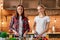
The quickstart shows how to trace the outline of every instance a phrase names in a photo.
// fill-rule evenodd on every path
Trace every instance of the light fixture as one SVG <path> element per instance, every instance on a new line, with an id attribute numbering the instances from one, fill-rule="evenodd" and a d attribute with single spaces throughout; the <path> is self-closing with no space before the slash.
<path id="1" fill-rule="evenodd" d="M 29 23 L 32 21 L 28 20 Z"/>
<path id="2" fill-rule="evenodd" d="M 2 22 L 2 26 L 4 23 L 5 22 Z"/>
<path id="3" fill-rule="evenodd" d="M 56 17 L 54 20 L 54 23 L 56 23 Z"/>

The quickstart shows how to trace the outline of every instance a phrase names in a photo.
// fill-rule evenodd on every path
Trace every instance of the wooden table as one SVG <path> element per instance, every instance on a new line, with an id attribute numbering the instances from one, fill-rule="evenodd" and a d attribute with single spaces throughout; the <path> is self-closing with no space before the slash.
<path id="1" fill-rule="evenodd" d="M 60 32 L 56 32 L 54 33 L 47 33 L 47 34 L 49 38 L 49 40 L 60 40 Z"/>

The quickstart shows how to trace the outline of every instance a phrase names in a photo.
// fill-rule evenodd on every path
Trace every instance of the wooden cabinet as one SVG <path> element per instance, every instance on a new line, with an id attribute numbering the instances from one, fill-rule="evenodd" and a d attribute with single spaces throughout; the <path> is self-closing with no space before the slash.
<path id="1" fill-rule="evenodd" d="M 60 0 L 41 0 L 41 4 L 45 5 L 47 9 L 60 9 Z"/>
<path id="2" fill-rule="evenodd" d="M 37 4 L 42 4 L 46 6 L 47 9 L 60 9 L 60 0 L 4 0 L 3 4 L 4 2 L 4 9 L 11 10 L 9 9 L 14 10 L 15 10 L 15 9 L 18 4 L 22 4 L 23 5 L 25 9 L 37 9 L 35 8 L 39 5 Z"/>
<path id="3" fill-rule="evenodd" d="M 30 8 L 31 9 L 32 8 L 36 8 L 38 5 L 38 0 L 23 0 L 23 1 L 22 5 L 26 8 Z"/>
<path id="4" fill-rule="evenodd" d="M 26 13 L 29 15 L 37 15 L 38 13 L 37 14 L 37 9 L 36 9 L 39 4 L 43 4 L 46 8 L 47 9 L 60 9 L 60 0 L 3 0 L 3 4 L 4 2 L 3 7 L 3 8 L 7 10 L 16 10 L 16 6 L 20 4 L 24 6 L 25 12 Z M 50 13 L 48 10 L 49 14 L 47 12 L 47 15 L 50 15 Z M 52 15 L 56 14 L 54 13 L 55 14 L 51 14 Z"/>
<path id="5" fill-rule="evenodd" d="M 16 6 L 21 2 L 18 0 L 3 0 L 3 8 L 9 10 L 15 10 Z"/>
<path id="6" fill-rule="evenodd" d="M 15 10 L 17 5 L 19 5 L 19 4 L 23 5 L 25 9 L 36 9 L 36 8 L 38 5 L 38 0 L 4 0 L 3 4 L 4 2 L 4 7 L 3 5 L 4 9 L 11 10 Z"/>
<path id="7" fill-rule="evenodd" d="M 52 8 L 56 8 L 56 0 L 43 0 L 40 2 L 46 6 L 46 7 L 51 9 Z"/>
<path id="8" fill-rule="evenodd" d="M 16 6 L 20 4 L 24 6 L 25 12 L 26 14 L 31 15 L 36 15 L 37 13 L 36 12 L 37 10 L 36 9 L 38 5 L 38 0 L 5 0 L 3 1 L 4 5 L 3 3 L 3 8 L 7 10 L 16 10 Z"/>

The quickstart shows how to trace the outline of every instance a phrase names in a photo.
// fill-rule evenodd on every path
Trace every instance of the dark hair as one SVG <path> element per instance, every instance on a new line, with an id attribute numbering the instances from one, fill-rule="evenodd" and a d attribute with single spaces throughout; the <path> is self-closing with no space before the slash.
<path id="1" fill-rule="evenodd" d="M 43 4 L 41 4 L 37 6 L 40 6 L 44 9 L 46 10 L 46 8 Z M 46 15 L 45 10 L 44 12 L 45 17 Z"/>
<path id="2" fill-rule="evenodd" d="M 22 5 L 18 5 L 17 7 L 22 6 L 21 7 L 23 8 L 23 11 L 21 15 L 23 20 L 24 16 L 25 18 L 24 11 L 24 7 Z M 17 11 L 17 8 L 16 9 L 16 18 L 19 19 L 19 15 Z"/>

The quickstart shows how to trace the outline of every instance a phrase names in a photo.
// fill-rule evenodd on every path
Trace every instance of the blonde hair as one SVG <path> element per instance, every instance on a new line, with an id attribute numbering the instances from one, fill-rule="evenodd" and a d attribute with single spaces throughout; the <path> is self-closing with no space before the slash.
<path id="1" fill-rule="evenodd" d="M 46 10 L 46 8 L 43 4 L 39 4 L 41 5 L 37 5 L 39 6 Z M 45 10 L 44 12 L 45 16 L 46 16 Z"/>
<path id="2" fill-rule="evenodd" d="M 37 6 L 40 6 L 45 9 L 47 8 L 42 4 L 41 4 Z"/>

